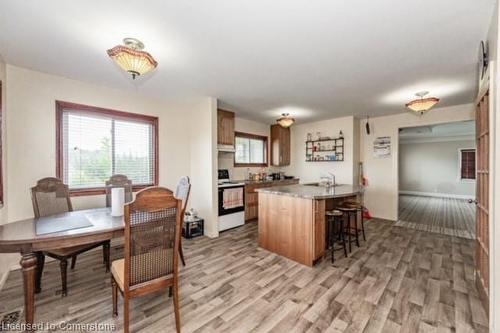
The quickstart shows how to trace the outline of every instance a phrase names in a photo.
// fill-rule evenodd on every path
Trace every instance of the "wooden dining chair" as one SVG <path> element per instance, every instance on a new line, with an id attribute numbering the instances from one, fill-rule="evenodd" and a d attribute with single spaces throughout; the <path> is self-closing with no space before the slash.
<path id="1" fill-rule="evenodd" d="M 181 228 L 182 201 L 175 198 L 170 190 L 160 187 L 151 187 L 138 192 L 134 201 L 125 205 L 125 212 L 124 216 L 125 226 L 124 259 L 113 261 L 111 268 L 112 276 L 111 281 L 112 285 L 113 315 L 118 316 L 117 303 L 118 289 L 123 297 L 124 315 L 124 332 L 129 333 L 129 305 L 130 299 L 148 294 L 172 287 L 175 318 L 177 332 L 180 332 L 180 321 L 178 288 L 179 282 L 178 266 L 179 256 L 179 247 Z"/>
<path id="2" fill-rule="evenodd" d="M 115 174 L 110 177 L 105 183 L 106 195 L 106 207 L 111 207 L 111 192 L 112 188 L 120 187 L 124 188 L 125 196 L 125 203 L 131 202 L 133 200 L 132 189 L 132 181 L 128 179 L 128 177 L 124 175 L 119 174 Z"/>
<path id="3" fill-rule="evenodd" d="M 181 219 L 182 217 L 181 227 L 181 229 L 184 223 L 184 216 L 187 205 L 187 203 L 189 199 L 190 190 L 191 186 L 190 181 L 188 176 L 182 176 L 176 188 L 175 197 L 180 200 L 182 200 L 182 210 Z M 182 238 L 181 236 L 181 240 L 179 243 L 179 252 L 180 256 L 183 266 L 185 266 L 185 260 L 183 255 L 182 242 Z"/>
<path id="4" fill-rule="evenodd" d="M 56 178 L 48 177 L 39 180 L 35 186 L 31 188 L 31 195 L 35 218 L 36 218 L 73 211 L 68 186 Z M 57 249 L 36 253 L 37 257 L 37 269 L 35 289 L 37 293 L 41 291 L 41 280 L 46 255 L 60 261 L 60 266 L 62 285 L 62 296 L 67 296 L 67 262 L 71 257 L 71 269 L 74 269 L 76 263 L 77 255 L 102 245 L 103 247 L 103 260 L 107 271 L 109 271 L 110 261 L 110 240 L 107 241 Z"/>

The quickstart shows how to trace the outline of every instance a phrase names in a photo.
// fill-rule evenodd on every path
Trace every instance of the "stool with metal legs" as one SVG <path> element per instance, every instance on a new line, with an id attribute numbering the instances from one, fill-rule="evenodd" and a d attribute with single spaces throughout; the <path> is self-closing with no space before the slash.
<path id="1" fill-rule="evenodd" d="M 331 246 L 331 256 L 332 264 L 334 261 L 334 252 L 338 250 L 343 250 L 346 258 L 347 256 L 347 251 L 345 237 L 345 228 L 343 216 L 342 212 L 338 210 L 334 210 L 330 211 L 326 211 L 327 233 L 327 245 L 329 249 Z M 336 249 L 336 243 L 337 241 L 341 242 L 341 246 Z"/>
<path id="2" fill-rule="evenodd" d="M 357 247 L 360 247 L 359 238 L 359 233 L 357 221 L 357 214 L 358 212 L 356 208 L 345 206 L 336 208 L 343 213 L 343 217 L 346 221 L 346 231 L 348 238 L 349 252 L 352 252 L 352 243 L 355 242 Z M 354 240 L 353 238 L 354 235 Z"/>
<path id="3" fill-rule="evenodd" d="M 361 229 L 363 237 L 363 240 L 366 241 L 365 231 L 364 224 L 364 216 L 363 218 L 364 207 L 362 204 L 357 201 L 352 200 L 348 200 L 344 202 L 344 205 L 345 207 L 354 208 L 360 213 L 361 225 Z"/>

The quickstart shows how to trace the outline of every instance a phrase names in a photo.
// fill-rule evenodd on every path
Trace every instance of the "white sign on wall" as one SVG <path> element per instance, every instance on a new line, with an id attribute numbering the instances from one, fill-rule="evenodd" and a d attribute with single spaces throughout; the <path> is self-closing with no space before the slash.
<path id="1" fill-rule="evenodd" d="M 377 137 L 374 141 L 373 145 L 374 153 L 374 157 L 377 158 L 387 158 L 391 156 L 391 138 L 387 136 L 385 137 Z"/>

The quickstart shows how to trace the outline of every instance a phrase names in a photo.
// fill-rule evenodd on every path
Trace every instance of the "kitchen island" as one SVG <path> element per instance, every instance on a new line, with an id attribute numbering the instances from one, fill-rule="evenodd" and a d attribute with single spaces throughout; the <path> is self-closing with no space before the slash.
<path id="1" fill-rule="evenodd" d="M 318 184 L 302 184 L 258 189 L 259 197 L 259 207 L 258 230 L 259 245 L 263 248 L 308 266 L 312 266 L 324 256 L 326 248 L 325 235 L 326 226 L 325 221 L 325 211 L 341 205 L 344 200 L 356 198 L 361 192 L 361 187 L 349 185 L 338 185 L 331 187 L 325 187 Z"/>

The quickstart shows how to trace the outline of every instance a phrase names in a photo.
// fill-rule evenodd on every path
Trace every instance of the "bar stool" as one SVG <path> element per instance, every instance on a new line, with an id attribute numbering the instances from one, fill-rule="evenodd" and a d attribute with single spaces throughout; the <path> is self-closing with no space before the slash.
<path id="1" fill-rule="evenodd" d="M 343 213 L 338 210 L 332 210 L 325 213 L 328 228 L 327 237 L 327 245 L 329 249 L 331 245 L 332 254 L 331 255 L 332 264 L 334 261 L 334 252 L 340 250 L 344 250 L 345 257 L 347 257 L 347 250 L 345 238 L 345 227 L 343 221 Z M 341 247 L 336 248 L 335 245 L 336 241 L 342 242 Z"/>
<path id="2" fill-rule="evenodd" d="M 361 221 L 361 228 L 364 242 L 365 241 L 366 241 L 365 231 L 364 224 L 364 216 L 363 218 L 364 207 L 360 202 L 353 200 L 348 200 L 344 202 L 345 207 L 354 208 L 360 213 Z M 357 213 L 356 215 L 356 220 L 357 218 Z"/>

